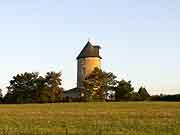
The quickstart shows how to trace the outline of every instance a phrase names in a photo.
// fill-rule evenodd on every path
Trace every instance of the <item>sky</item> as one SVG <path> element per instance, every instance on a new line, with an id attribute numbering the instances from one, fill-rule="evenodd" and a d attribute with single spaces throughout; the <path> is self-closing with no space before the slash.
<path id="1" fill-rule="evenodd" d="M 112 72 L 117 75 L 119 79 L 131 80 L 136 92 L 140 86 L 146 87 L 150 94 L 171 94 L 180 93 L 180 7 L 180 0 L 15 0 L 0 0 L 0 86 L 5 93 L 10 80 L 18 73 L 29 72 L 39 72 L 43 75 L 49 71 L 62 71 L 63 87 L 67 90 L 76 86 L 76 76 L 77 64 L 76 57 L 89 39 L 94 40 L 102 47 L 101 54 L 103 58 L 102 69 L 108 72 Z"/>

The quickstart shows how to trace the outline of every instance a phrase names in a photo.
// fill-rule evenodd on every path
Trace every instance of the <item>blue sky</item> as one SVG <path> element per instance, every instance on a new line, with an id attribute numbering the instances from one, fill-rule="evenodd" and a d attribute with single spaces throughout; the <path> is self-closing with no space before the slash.
<path id="1" fill-rule="evenodd" d="M 76 86 L 76 57 L 89 38 L 96 40 L 97 43 L 102 46 L 103 70 L 114 72 L 120 79 L 132 80 L 133 85 L 136 89 L 141 86 L 145 86 L 151 94 L 168 93 L 180 93 L 180 7 L 180 0 L 121 0 L 78 0 L 74 1 L 66 0 L 7 0 L 5 1 L 0 1 L 0 64 L 1 68 L 0 73 L 0 87 L 4 89 L 9 84 L 9 80 L 17 73 L 39 71 L 42 75 L 49 71 L 62 71 L 63 76 L 63 86 L 68 89 Z"/>

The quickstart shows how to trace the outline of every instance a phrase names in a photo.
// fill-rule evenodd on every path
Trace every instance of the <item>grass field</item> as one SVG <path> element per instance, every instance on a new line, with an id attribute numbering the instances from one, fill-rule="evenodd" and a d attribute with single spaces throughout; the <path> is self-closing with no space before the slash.
<path id="1" fill-rule="evenodd" d="M 131 102 L 129 103 L 125 102 L 123 103 L 80 103 L 58 104 L 50 104 L 18 105 L 0 105 L 0 135 L 180 135 L 180 103 L 170 103 L 148 102 Z"/>

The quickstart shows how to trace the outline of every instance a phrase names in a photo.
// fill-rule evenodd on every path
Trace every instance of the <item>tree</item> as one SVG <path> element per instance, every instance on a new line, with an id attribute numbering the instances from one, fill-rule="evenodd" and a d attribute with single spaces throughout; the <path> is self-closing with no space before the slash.
<path id="1" fill-rule="evenodd" d="M 29 73 L 25 72 L 24 74 L 18 74 L 18 75 L 13 77 L 13 78 L 10 82 L 10 86 L 6 88 L 8 88 L 8 92 L 6 98 L 6 100 L 9 100 L 15 103 L 31 103 L 35 102 L 35 95 L 37 87 L 36 80 L 38 79 L 39 73 Z"/>
<path id="2" fill-rule="evenodd" d="M 60 87 L 61 83 L 62 80 L 60 79 L 61 75 L 61 73 L 50 72 L 49 71 L 45 77 L 39 76 L 39 73 L 29 73 L 25 72 L 24 74 L 19 74 L 13 77 L 14 78 L 10 81 L 10 85 L 8 88 L 8 93 L 6 94 L 4 99 L 6 103 L 34 103 L 41 102 L 45 103 L 50 102 L 58 102 L 62 100 L 63 93 L 63 89 Z"/>
<path id="3" fill-rule="evenodd" d="M 131 81 L 129 81 L 121 80 L 120 82 L 119 80 L 117 87 L 115 89 L 115 97 L 117 101 L 123 100 L 127 100 L 130 96 L 131 92 L 133 92 L 134 89 L 131 85 Z"/>
<path id="4" fill-rule="evenodd" d="M 128 100 L 129 101 L 143 101 L 141 97 L 138 92 L 133 92 L 135 91 L 131 92 L 130 97 Z"/>
<path id="5" fill-rule="evenodd" d="M 3 98 L 2 89 L 0 89 L 0 104 L 4 103 L 3 102 Z"/>
<path id="6" fill-rule="evenodd" d="M 145 100 L 149 97 L 150 97 L 149 93 L 147 92 L 146 88 L 142 87 L 140 87 L 138 93 L 143 101 L 144 100 Z"/>
<path id="7" fill-rule="evenodd" d="M 104 101 L 107 95 L 107 93 L 110 89 L 111 91 L 116 84 L 117 82 L 116 79 L 115 81 L 116 77 L 113 73 L 110 72 L 108 73 L 99 69 L 100 68 L 95 68 L 93 72 L 88 76 L 85 79 L 83 83 L 84 85 L 85 92 L 85 96 L 86 100 L 97 100 Z"/>
<path id="8" fill-rule="evenodd" d="M 39 94 L 40 98 L 40 102 L 58 102 L 62 101 L 63 97 L 63 88 L 61 86 L 62 84 L 61 83 L 62 81 L 60 77 L 61 77 L 61 73 L 60 72 L 58 73 L 52 72 L 48 72 L 45 77 L 43 87 L 40 89 Z M 42 81 L 44 80 L 42 79 L 41 79 Z"/>

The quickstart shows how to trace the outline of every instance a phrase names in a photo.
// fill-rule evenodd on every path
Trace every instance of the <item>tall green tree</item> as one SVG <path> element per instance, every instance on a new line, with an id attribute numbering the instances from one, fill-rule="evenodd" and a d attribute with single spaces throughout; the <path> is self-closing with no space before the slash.
<path id="1" fill-rule="evenodd" d="M 117 101 L 124 100 L 128 100 L 129 96 L 130 97 L 132 91 L 133 93 L 134 89 L 131 84 L 131 81 L 129 81 L 121 80 L 120 82 L 119 80 L 117 87 L 115 89 L 115 97 Z"/>
<path id="2" fill-rule="evenodd" d="M 143 101 L 144 100 L 145 100 L 150 97 L 150 95 L 146 89 L 147 88 L 141 87 L 140 86 L 138 93 Z"/>
<path id="3" fill-rule="evenodd" d="M 35 98 L 36 91 L 37 87 L 36 80 L 38 79 L 39 73 L 29 73 L 25 72 L 24 74 L 18 74 L 18 75 L 13 77 L 13 78 L 10 82 L 10 86 L 6 88 L 8 88 L 8 95 L 13 99 L 8 99 L 14 101 L 16 103 L 31 103 L 35 102 L 36 99 Z"/>
<path id="4" fill-rule="evenodd" d="M 4 103 L 3 102 L 3 98 L 2 89 L 0 89 L 0 104 Z"/>
<path id="5" fill-rule="evenodd" d="M 84 85 L 85 92 L 85 96 L 86 100 L 97 100 L 104 101 L 107 95 L 107 91 L 112 90 L 116 84 L 118 82 L 114 79 L 116 79 L 116 76 L 112 73 L 110 72 L 108 73 L 99 69 L 100 68 L 95 68 L 93 72 L 88 76 L 85 79 L 83 83 Z"/>
<path id="6" fill-rule="evenodd" d="M 40 101 L 43 102 L 60 102 L 63 98 L 63 88 L 61 86 L 62 84 L 61 75 L 60 71 L 59 73 L 53 72 L 48 72 L 45 77 L 44 79 L 44 83 L 42 88 L 41 88 L 39 92 L 40 94 L 39 93 L 40 97 Z M 43 79 L 42 80 L 43 82 Z"/>

